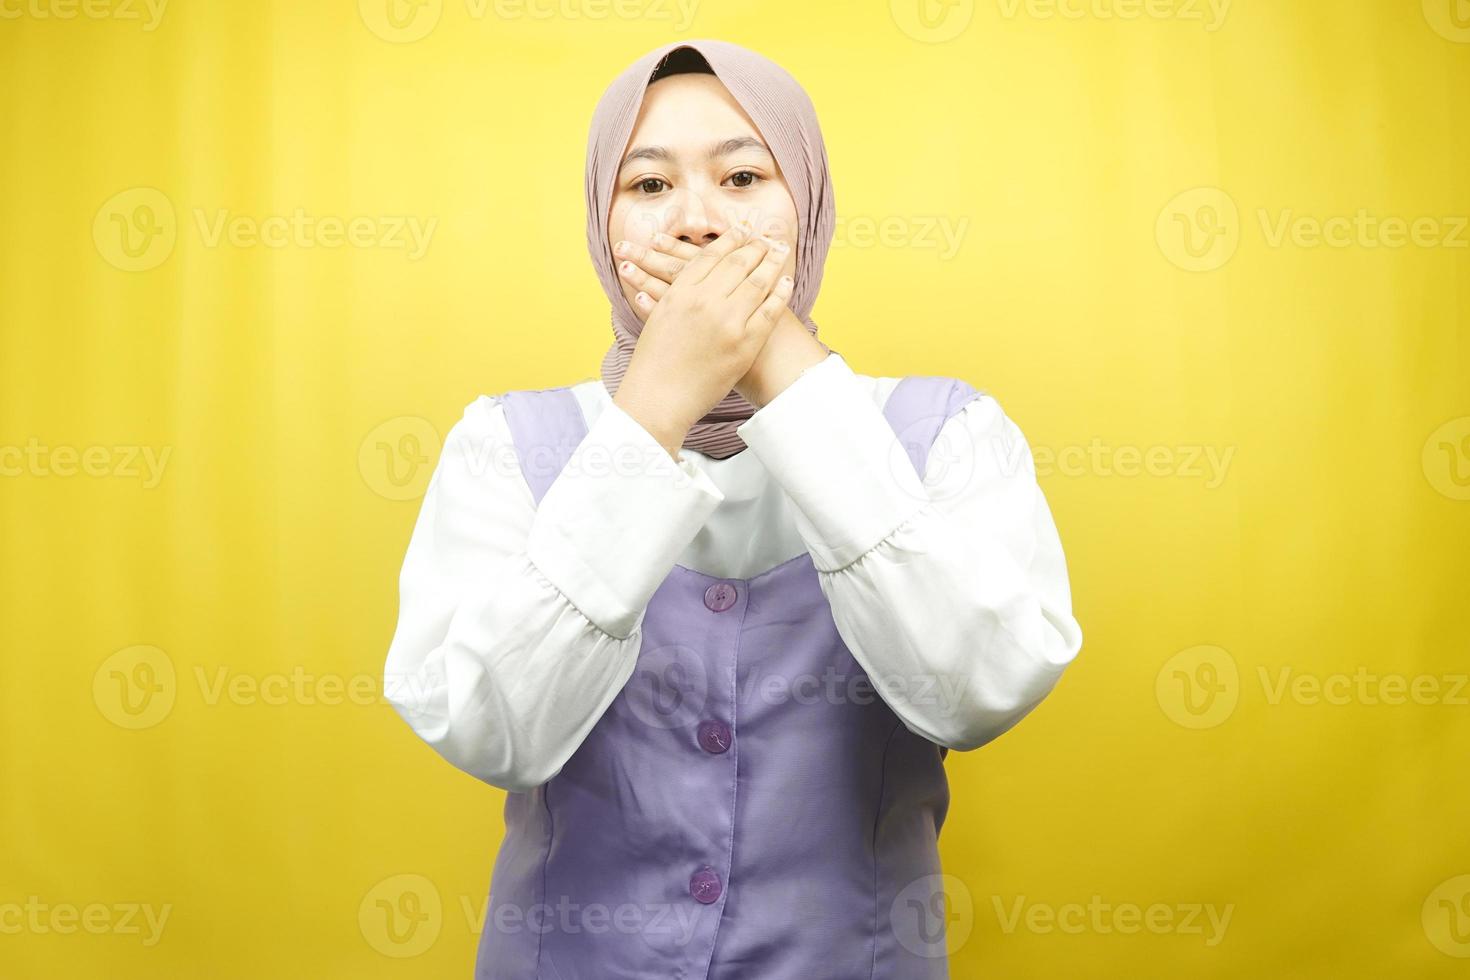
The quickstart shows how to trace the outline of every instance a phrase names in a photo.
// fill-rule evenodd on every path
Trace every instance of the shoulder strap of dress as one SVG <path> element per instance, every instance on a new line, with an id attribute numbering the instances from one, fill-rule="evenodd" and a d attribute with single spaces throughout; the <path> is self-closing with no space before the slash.
<path id="1" fill-rule="evenodd" d="M 497 397 L 503 408 L 521 470 L 537 505 L 589 430 L 579 404 L 569 385 L 554 388 L 510 391 Z"/>
<path id="2" fill-rule="evenodd" d="M 967 404 L 985 393 L 961 379 L 944 376 L 910 375 L 900 379 L 884 405 L 884 414 L 911 460 L 920 478 L 924 477 L 931 448 L 944 424 Z"/>

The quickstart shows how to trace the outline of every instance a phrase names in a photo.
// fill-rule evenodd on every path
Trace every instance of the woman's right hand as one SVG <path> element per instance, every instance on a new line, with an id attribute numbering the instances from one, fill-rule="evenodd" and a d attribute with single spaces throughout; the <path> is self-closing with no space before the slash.
<path id="1" fill-rule="evenodd" d="M 634 300 L 648 315 L 614 402 L 647 429 L 675 458 L 690 427 L 726 396 L 748 371 L 767 341 L 794 289 L 792 279 L 779 273 L 788 256 L 788 246 L 755 237 L 750 227 L 735 225 L 700 251 L 676 276 L 663 297 L 656 302 L 642 291 Z"/>

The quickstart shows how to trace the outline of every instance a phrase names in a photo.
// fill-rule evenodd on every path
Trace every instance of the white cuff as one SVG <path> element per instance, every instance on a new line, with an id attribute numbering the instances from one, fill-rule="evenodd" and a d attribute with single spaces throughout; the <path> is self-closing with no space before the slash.
<path id="1" fill-rule="evenodd" d="M 615 403 L 609 401 L 539 503 L 527 543 L 527 554 L 534 565 L 594 625 L 618 639 L 627 638 L 655 592 L 685 548 L 725 496 L 684 449 L 677 463 L 652 435 Z"/>
<path id="2" fill-rule="evenodd" d="M 834 351 L 809 368 L 736 430 L 785 490 L 798 511 L 797 526 L 819 571 L 834 571 L 844 567 L 881 542 L 929 501 L 928 493 L 883 412 L 841 356 Z"/>

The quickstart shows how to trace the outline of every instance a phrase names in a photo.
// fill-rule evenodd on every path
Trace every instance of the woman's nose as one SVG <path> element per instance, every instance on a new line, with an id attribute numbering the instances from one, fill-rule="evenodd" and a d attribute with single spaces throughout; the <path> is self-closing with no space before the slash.
<path id="1" fill-rule="evenodd" d="M 682 240 L 702 247 L 718 238 L 730 225 L 730 217 L 719 202 L 705 199 L 702 195 L 691 191 L 687 191 L 672 202 L 665 216 L 665 232 Z"/>

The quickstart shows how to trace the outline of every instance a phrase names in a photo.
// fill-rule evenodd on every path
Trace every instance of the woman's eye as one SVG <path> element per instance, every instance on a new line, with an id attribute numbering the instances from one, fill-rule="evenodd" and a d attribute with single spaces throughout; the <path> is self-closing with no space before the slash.
<path id="1" fill-rule="evenodd" d="M 742 171 L 732 175 L 730 179 L 736 182 L 735 186 L 743 188 L 751 186 L 756 180 L 760 179 L 758 175 L 749 171 Z M 748 180 L 742 180 L 742 178 L 748 178 Z"/>
<path id="2" fill-rule="evenodd" d="M 652 194 L 659 193 L 663 188 L 665 182 L 658 178 L 645 178 L 636 185 L 643 193 Z"/>

